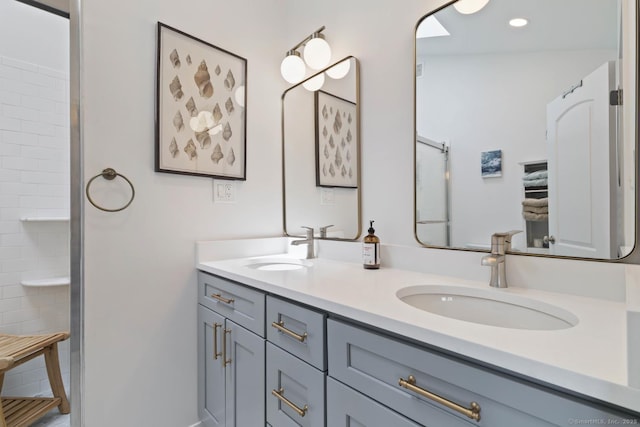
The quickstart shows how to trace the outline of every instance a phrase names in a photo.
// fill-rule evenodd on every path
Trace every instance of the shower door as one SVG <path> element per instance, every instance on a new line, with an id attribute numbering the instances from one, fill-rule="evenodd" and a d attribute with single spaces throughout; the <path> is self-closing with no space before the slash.
<path id="1" fill-rule="evenodd" d="M 449 176 L 448 163 L 449 150 L 446 144 L 437 142 L 418 136 L 416 142 L 416 236 L 420 243 L 437 246 L 450 246 L 450 240 L 448 174 Z"/>

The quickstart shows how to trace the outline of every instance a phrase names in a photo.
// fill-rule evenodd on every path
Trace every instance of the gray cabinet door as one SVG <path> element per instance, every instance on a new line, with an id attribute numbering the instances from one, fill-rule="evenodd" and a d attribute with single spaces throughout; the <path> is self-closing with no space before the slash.
<path id="1" fill-rule="evenodd" d="M 268 342 L 267 347 L 267 373 L 266 377 L 267 419 L 272 426 L 279 427 L 325 427 L 325 376 L 323 372 Z M 279 394 L 280 398 L 274 394 L 274 390 Z"/>
<path id="2" fill-rule="evenodd" d="M 266 422 L 265 409 L 265 340 L 244 328 L 227 319 L 223 336 L 226 341 L 226 407 L 227 427 L 264 426 Z"/>
<path id="3" fill-rule="evenodd" d="M 327 378 L 327 426 L 334 427 L 378 427 L 382 426 L 395 427 L 420 427 L 420 425 L 402 416 L 379 403 L 367 397 L 331 378 Z"/>
<path id="4" fill-rule="evenodd" d="M 221 353 L 222 333 L 225 319 L 218 314 L 200 305 L 198 309 L 198 406 L 200 418 L 205 427 L 225 427 L 225 369 L 220 355 L 215 356 L 215 352 Z"/>

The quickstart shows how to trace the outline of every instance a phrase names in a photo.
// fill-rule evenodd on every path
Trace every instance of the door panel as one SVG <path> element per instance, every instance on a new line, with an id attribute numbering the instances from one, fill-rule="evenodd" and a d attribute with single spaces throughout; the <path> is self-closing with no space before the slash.
<path id="1" fill-rule="evenodd" d="M 224 323 L 224 318 L 216 313 L 202 306 L 198 306 L 198 379 L 198 404 L 201 420 L 206 427 L 225 427 L 225 370 L 223 366 L 221 356 L 214 357 L 214 351 L 221 352 L 222 336 L 222 331 Z"/>

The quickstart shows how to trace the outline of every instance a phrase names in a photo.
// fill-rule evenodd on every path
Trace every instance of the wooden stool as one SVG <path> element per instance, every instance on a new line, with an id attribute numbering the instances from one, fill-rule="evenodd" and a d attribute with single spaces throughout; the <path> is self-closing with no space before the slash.
<path id="1" fill-rule="evenodd" d="M 68 332 L 51 334 L 28 336 L 23 336 L 0 334 L 0 391 L 2 387 L 5 372 L 38 356 L 44 355 L 47 372 L 52 391 L 54 397 L 50 398 L 18 397 L 2 397 L 0 405 L 0 427 L 25 427 L 30 425 L 56 406 L 62 414 L 70 413 L 70 406 L 66 396 L 60 370 L 57 343 L 70 337 Z"/>

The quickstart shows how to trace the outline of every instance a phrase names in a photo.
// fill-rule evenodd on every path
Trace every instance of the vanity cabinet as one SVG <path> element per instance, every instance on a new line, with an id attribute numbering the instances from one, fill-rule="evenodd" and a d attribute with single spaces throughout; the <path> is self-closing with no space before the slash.
<path id="1" fill-rule="evenodd" d="M 553 390 L 544 388 L 517 378 L 484 369 L 478 365 L 460 360 L 407 342 L 342 322 L 331 320 L 327 321 L 329 375 L 374 400 L 379 402 L 421 425 L 429 427 L 434 426 L 458 427 L 473 425 L 492 427 L 518 427 L 566 426 L 578 424 L 582 420 L 603 420 L 602 424 L 623 424 L 624 415 Z"/>
<path id="2" fill-rule="evenodd" d="M 326 314 L 309 309 L 288 301 L 267 295 L 267 341 L 266 376 L 267 420 L 272 426 L 279 427 L 299 426 L 310 427 L 325 427 L 325 404 L 326 354 L 325 348 L 326 334 Z"/>
<path id="3" fill-rule="evenodd" d="M 265 381 L 264 294 L 224 279 L 199 272 L 198 343 L 198 405 L 201 422 L 207 427 L 236 427 L 265 425 L 265 404 L 264 393 Z"/>

